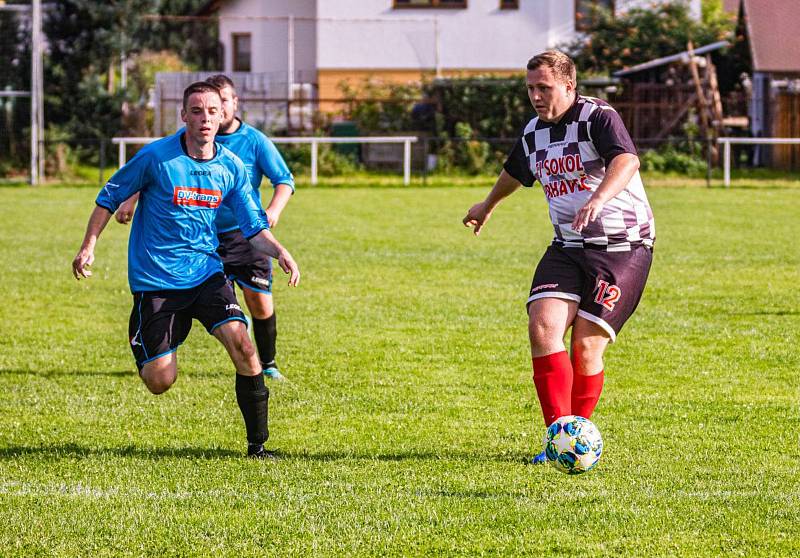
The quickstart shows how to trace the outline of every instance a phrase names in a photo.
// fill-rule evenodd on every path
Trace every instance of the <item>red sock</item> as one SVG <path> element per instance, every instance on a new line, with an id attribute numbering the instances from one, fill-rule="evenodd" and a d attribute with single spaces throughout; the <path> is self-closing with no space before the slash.
<path id="1" fill-rule="evenodd" d="M 600 373 L 587 376 L 585 375 L 575 374 L 573 380 L 571 396 L 571 406 L 572 414 L 586 418 L 590 418 L 598 402 L 602 391 L 604 380 L 604 373 L 602 370 Z"/>
<path id="2" fill-rule="evenodd" d="M 570 398 L 572 389 L 573 375 L 572 363 L 567 352 L 563 351 L 539 357 L 532 358 L 533 370 L 533 377 L 542 411 L 545 424 L 547 427 L 559 417 L 571 414 Z"/>

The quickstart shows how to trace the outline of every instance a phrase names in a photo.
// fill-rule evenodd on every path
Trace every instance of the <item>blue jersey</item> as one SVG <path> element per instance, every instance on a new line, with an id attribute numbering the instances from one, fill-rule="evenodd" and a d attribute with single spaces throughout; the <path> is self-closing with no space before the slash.
<path id="1" fill-rule="evenodd" d="M 263 176 L 267 177 L 274 187 L 280 184 L 286 184 L 294 190 L 294 179 L 283 158 L 274 145 L 261 131 L 240 121 L 240 126 L 235 132 L 228 134 L 217 134 L 216 141 L 223 144 L 241 159 L 247 170 L 252 188 L 255 202 L 261 207 L 260 193 L 259 189 Z M 217 215 L 216 225 L 219 233 L 226 232 L 240 228 L 233 212 L 222 206 Z"/>
<path id="2" fill-rule="evenodd" d="M 216 250 L 218 243 L 214 222 L 220 207 L 227 207 L 238 221 L 243 232 L 248 238 L 269 227 L 263 210 L 256 204 L 245 167 L 239 158 L 219 144 L 215 144 L 216 155 L 208 161 L 198 161 L 187 155 L 181 132 L 149 144 L 113 175 L 97 197 L 95 202 L 113 213 L 123 201 L 139 191 L 140 197 L 133 220 L 128 249 L 128 278 L 132 292 L 191 288 L 201 283 L 215 273 L 222 272 L 223 266 Z"/>

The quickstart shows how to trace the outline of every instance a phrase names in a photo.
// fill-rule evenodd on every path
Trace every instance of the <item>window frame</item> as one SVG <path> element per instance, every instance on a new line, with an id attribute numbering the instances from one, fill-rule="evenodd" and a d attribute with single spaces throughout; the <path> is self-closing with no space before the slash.
<path id="1" fill-rule="evenodd" d="M 232 50 L 232 71 L 237 72 L 252 72 L 252 33 L 248 32 L 234 32 L 231 34 Z M 238 64 L 241 51 L 240 51 L 238 39 L 247 37 L 249 44 L 249 48 L 247 64 L 247 68 L 245 69 Z"/>
<path id="2" fill-rule="evenodd" d="M 393 9 L 402 9 L 400 10 L 409 9 L 468 9 L 468 0 L 455 0 L 458 4 L 454 3 L 441 4 L 442 0 L 427 0 L 429 4 L 418 4 L 398 3 L 398 0 L 393 0 Z"/>

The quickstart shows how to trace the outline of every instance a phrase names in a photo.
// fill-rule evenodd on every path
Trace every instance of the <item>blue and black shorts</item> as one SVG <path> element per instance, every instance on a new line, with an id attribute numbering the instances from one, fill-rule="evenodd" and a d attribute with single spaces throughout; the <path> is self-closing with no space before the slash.
<path id="1" fill-rule="evenodd" d="M 259 293 L 272 294 L 272 259 L 268 256 L 252 247 L 250 243 L 239 229 L 218 234 L 219 245 L 217 252 L 223 261 L 225 274 L 230 280 L 235 282 L 242 288 L 246 288 Z"/>
<path id="2" fill-rule="evenodd" d="M 193 318 L 199 320 L 210 334 L 219 326 L 229 321 L 236 320 L 248 323 L 237 301 L 232 285 L 222 273 L 216 273 L 197 286 L 187 289 L 135 292 L 133 306 L 129 322 L 129 341 L 137 366 L 140 370 L 146 363 L 175 351 L 183 342 L 190 332 Z"/>

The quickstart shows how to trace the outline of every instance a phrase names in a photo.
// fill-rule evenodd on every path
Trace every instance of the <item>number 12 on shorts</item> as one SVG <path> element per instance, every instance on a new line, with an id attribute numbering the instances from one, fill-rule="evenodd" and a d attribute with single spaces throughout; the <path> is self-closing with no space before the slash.
<path id="1" fill-rule="evenodd" d="M 595 302 L 602 305 L 609 311 L 613 311 L 615 305 L 621 296 L 621 290 L 618 286 L 609 284 L 608 282 L 598 278 L 596 290 Z"/>

